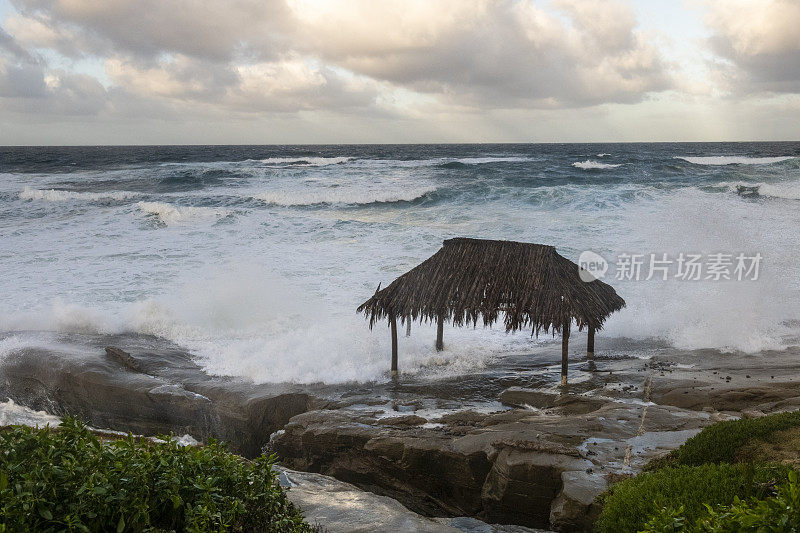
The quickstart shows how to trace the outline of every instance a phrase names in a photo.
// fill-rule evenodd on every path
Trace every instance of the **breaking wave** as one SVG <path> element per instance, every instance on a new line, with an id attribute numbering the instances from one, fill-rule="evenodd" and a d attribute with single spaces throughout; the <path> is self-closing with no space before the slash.
<path id="1" fill-rule="evenodd" d="M 354 158 L 348 157 L 275 157 L 258 160 L 258 162 L 269 165 L 290 165 L 313 166 L 323 166 L 341 164 L 352 160 Z"/>
<path id="2" fill-rule="evenodd" d="M 580 168 L 584 170 L 603 169 L 607 169 L 620 167 L 622 164 L 614 164 L 604 163 L 588 160 L 581 162 L 573 162 L 572 165 L 574 167 Z"/>
<path id="3" fill-rule="evenodd" d="M 700 156 L 696 157 L 682 156 L 675 156 L 675 159 L 681 159 L 690 163 L 698 165 L 728 165 L 737 164 L 748 165 L 771 164 L 794 159 L 794 156 L 766 157 L 732 156 Z"/>
<path id="4" fill-rule="evenodd" d="M 363 205 L 402 202 L 409 202 L 420 199 L 436 191 L 436 187 L 430 186 L 412 187 L 405 190 L 384 191 L 364 190 L 355 190 L 351 188 L 304 191 L 268 191 L 251 196 L 255 199 L 271 205 L 290 207 L 297 206 L 330 205 Z"/>
<path id="5" fill-rule="evenodd" d="M 202 207 L 176 206 L 172 204 L 160 202 L 138 202 L 137 207 L 147 216 L 154 216 L 162 223 L 166 225 L 173 225 L 180 224 L 192 221 L 215 221 L 228 215 L 228 211 L 216 208 Z"/>
<path id="6" fill-rule="evenodd" d="M 188 273 L 157 295 L 129 302 L 88 306 L 56 301 L 35 311 L 24 313 L 0 313 L 0 325 L 4 330 L 22 332 L 0 341 L 0 356 L 30 346 L 49 345 L 52 341 L 44 332 L 103 334 L 137 333 L 156 336 L 184 347 L 207 372 L 214 375 L 245 377 L 256 382 L 331 383 L 381 381 L 387 378 L 387 338 L 383 327 L 369 330 L 363 317 L 353 313 L 350 305 L 343 307 L 307 290 L 301 282 L 277 275 L 263 265 L 234 263 L 210 266 L 199 272 Z M 414 336 L 402 339 L 404 373 L 436 377 L 466 374 L 484 366 L 505 350 L 530 346 L 528 335 L 508 336 L 501 330 L 486 332 L 491 336 L 474 334 L 469 328 L 448 330 L 454 349 L 436 353 L 431 342 L 435 326 L 414 324 Z"/>
<path id="7" fill-rule="evenodd" d="M 528 157 L 520 157 L 513 156 L 509 157 L 487 157 L 465 158 L 459 158 L 448 162 L 453 162 L 460 163 L 464 165 L 474 165 L 504 162 L 526 162 L 535 161 L 536 159 Z"/>
<path id="8" fill-rule="evenodd" d="M 730 192 L 738 192 L 738 187 L 756 188 L 757 196 L 764 197 L 785 199 L 794 200 L 800 200 L 800 183 L 795 182 L 773 183 L 756 183 L 739 181 L 741 182 L 720 182 L 719 186 Z"/>
<path id="9" fill-rule="evenodd" d="M 138 193 L 126 191 L 100 192 L 82 192 L 54 189 L 37 189 L 26 187 L 19 193 L 19 198 L 23 200 L 37 200 L 51 202 L 61 202 L 73 200 L 96 201 L 110 200 L 121 201 L 135 197 L 139 195 Z"/>

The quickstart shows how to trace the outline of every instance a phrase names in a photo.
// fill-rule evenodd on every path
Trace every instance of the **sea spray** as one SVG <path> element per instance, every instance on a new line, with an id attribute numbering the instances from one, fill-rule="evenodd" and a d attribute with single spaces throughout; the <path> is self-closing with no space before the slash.
<path id="1" fill-rule="evenodd" d="M 190 352 L 209 372 L 246 377 L 257 381 L 338 382 L 388 379 L 388 328 L 382 322 L 371 331 L 354 309 L 372 293 L 436 252 L 446 237 L 469 236 L 553 244 L 562 255 L 576 261 L 582 251 L 593 250 L 611 261 L 621 253 L 762 253 L 762 270 L 758 281 L 615 280 L 613 263 L 605 277 L 629 303 L 627 308 L 612 316 L 598 336 L 598 347 L 609 355 L 647 356 L 653 348 L 760 351 L 796 344 L 800 299 L 796 194 L 800 171 L 796 162 L 800 144 L 765 143 L 720 145 L 546 145 L 307 147 L 153 147 L 155 162 L 128 161 L 126 148 L 112 149 L 107 163 L 93 163 L 89 155 L 76 171 L 53 156 L 39 166 L 16 168 L 1 161 L 0 268 L 11 274 L 0 278 L 0 336 L 17 339 L 7 353 L 31 347 L 87 352 L 111 333 L 143 334 Z M 502 329 L 445 328 L 445 352 L 434 352 L 435 327 L 413 324 L 411 337 L 400 336 L 400 370 L 432 379 L 470 373 L 502 362 L 505 355 L 528 353 L 557 358 L 557 340 L 546 334 L 537 341 L 527 331 L 507 336 Z M 760 197 L 741 198 L 734 184 L 758 185 Z"/>

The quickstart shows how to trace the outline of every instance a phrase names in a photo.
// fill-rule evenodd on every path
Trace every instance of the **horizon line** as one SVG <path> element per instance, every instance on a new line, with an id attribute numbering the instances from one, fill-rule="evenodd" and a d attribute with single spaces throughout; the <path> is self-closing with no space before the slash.
<path id="1" fill-rule="evenodd" d="M 554 141 L 524 142 L 375 142 L 353 143 L 323 143 L 317 142 L 303 143 L 169 143 L 153 144 L 149 143 L 133 144 L 0 144 L 0 149 L 9 148 L 85 148 L 92 147 L 97 148 L 106 147 L 110 148 L 139 147 L 163 147 L 167 146 L 178 147 L 234 147 L 299 146 L 404 146 L 427 145 L 449 145 L 456 146 L 479 145 L 582 145 L 601 144 L 605 145 L 638 144 L 741 144 L 764 143 L 799 143 L 800 139 L 795 140 L 751 140 L 743 141 L 739 140 L 693 141 L 572 141 L 568 142 Z"/>

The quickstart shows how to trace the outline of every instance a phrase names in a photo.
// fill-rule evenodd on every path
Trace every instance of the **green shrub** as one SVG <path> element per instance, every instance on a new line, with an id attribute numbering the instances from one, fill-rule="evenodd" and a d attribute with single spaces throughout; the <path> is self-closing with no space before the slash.
<path id="1" fill-rule="evenodd" d="M 214 443 L 201 447 L 182 447 L 173 442 L 156 443 L 131 437 L 104 443 L 76 420 L 67 418 L 59 429 L 36 429 L 16 426 L 0 431 L 0 532 L 71 530 L 89 532 L 112 531 L 237 531 L 302 532 L 311 530 L 277 484 L 271 466 L 275 460 L 263 456 L 253 461 L 247 461 L 226 451 L 222 445 Z"/>
<path id="2" fill-rule="evenodd" d="M 767 532 L 794 532 L 800 530 L 800 489 L 797 472 L 789 471 L 787 481 L 779 485 L 776 496 L 760 500 L 743 501 L 736 497 L 731 505 L 717 507 L 707 506 L 694 521 L 686 518 L 684 508 L 663 508 L 646 523 L 642 533 L 707 533 L 750 532 L 754 533 Z"/>
<path id="3" fill-rule="evenodd" d="M 644 473 L 615 485 L 604 495 L 603 509 L 597 525 L 601 532 L 614 533 L 637 532 L 641 530 L 646 520 L 658 514 L 662 508 L 671 509 L 680 509 L 680 518 L 687 521 L 696 520 L 706 509 L 704 504 L 714 506 L 731 504 L 736 497 L 744 499 L 763 495 L 762 485 L 785 474 L 786 467 L 766 467 L 741 464 L 709 464 L 693 467 L 688 466 L 668 467 L 657 471 Z"/>
<path id="4" fill-rule="evenodd" d="M 736 453 L 749 441 L 755 439 L 764 439 L 776 432 L 800 426 L 800 411 L 788 413 L 782 413 L 754 419 L 744 419 L 720 422 L 713 424 L 685 442 L 682 446 L 670 453 L 664 460 L 655 462 L 652 466 L 657 467 L 668 465 L 676 466 L 680 465 L 697 466 L 709 463 L 732 463 L 736 461 Z"/>

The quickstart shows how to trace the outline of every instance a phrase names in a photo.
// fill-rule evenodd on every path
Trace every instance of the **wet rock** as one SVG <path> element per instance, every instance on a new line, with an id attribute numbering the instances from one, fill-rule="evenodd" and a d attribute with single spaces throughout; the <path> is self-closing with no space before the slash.
<path id="1" fill-rule="evenodd" d="M 499 401 L 505 405 L 513 407 L 523 407 L 548 408 L 554 406 L 560 395 L 555 392 L 540 391 L 521 387 L 510 387 L 502 391 L 499 397 Z"/>
<path id="2" fill-rule="evenodd" d="M 105 351 L 108 357 L 117 361 L 130 370 L 138 372 L 140 371 L 140 365 L 138 361 L 130 355 L 131 354 L 113 346 L 105 347 Z"/>
<path id="3" fill-rule="evenodd" d="M 551 505 L 550 520 L 550 527 L 560 531 L 584 531 L 589 532 L 593 531 L 593 525 L 598 516 L 601 509 L 600 505 L 595 502 L 595 498 L 606 490 L 608 484 L 605 477 L 597 474 L 578 471 L 570 471 L 562 473 L 562 490 Z"/>
<path id="4" fill-rule="evenodd" d="M 510 387 L 501 392 L 499 399 L 504 405 L 527 408 L 532 407 L 540 409 L 557 408 L 564 414 L 584 414 L 598 409 L 608 401 L 575 394 L 569 394 L 516 387 Z"/>
<path id="5" fill-rule="evenodd" d="M 576 395 L 563 395 L 554 403 L 554 407 L 557 407 L 562 414 L 569 415 L 573 415 L 586 414 L 597 410 L 609 402 L 606 400 Z"/>
<path id="6" fill-rule="evenodd" d="M 473 426 L 479 424 L 487 418 L 487 414 L 468 410 L 445 414 L 434 422 L 456 426 Z"/>
<path id="7" fill-rule="evenodd" d="M 457 446 L 458 440 L 442 433 L 415 428 L 405 428 L 365 424 L 364 418 L 357 414 L 340 411 L 311 411 L 295 417 L 285 426 L 285 432 L 274 439 L 272 450 L 278 453 L 284 463 L 291 468 L 319 472 L 356 485 L 366 490 L 374 491 L 398 499 L 412 510 L 428 515 L 473 516 L 481 510 L 480 497 L 483 481 L 490 467 L 485 450 Z"/>
<path id="8" fill-rule="evenodd" d="M 416 531 L 426 533 L 459 533 L 459 529 L 421 516 L 409 510 L 397 501 L 390 498 L 363 491 L 352 485 L 324 475 L 295 471 L 277 467 L 281 472 L 279 478 L 281 485 L 288 489 L 288 498 L 301 508 L 307 521 L 312 524 L 319 524 L 326 531 L 333 533 L 349 533 L 354 532 L 373 533 L 383 531 Z"/>
<path id="9" fill-rule="evenodd" d="M 306 393 L 290 392 L 282 388 L 239 389 L 209 379 L 181 353 L 163 353 L 161 357 L 133 355 L 109 346 L 109 350 L 69 357 L 45 349 L 27 350 L 10 354 L 0 364 L 0 397 L 8 397 L 22 405 L 59 416 L 71 413 L 95 428 L 108 428 L 148 436 L 163 434 L 191 434 L 204 441 L 211 437 L 230 442 L 231 450 L 249 457 L 258 456 L 272 433 L 279 429 L 293 416 L 308 410 L 324 407 L 326 403 Z M 182 368 L 184 380 L 179 384 L 159 369 L 166 366 L 165 359 Z M 133 373 L 134 360 L 139 371 Z"/>
<path id="10" fill-rule="evenodd" d="M 709 407 L 719 411 L 739 412 L 771 403 L 775 404 L 793 398 L 800 397 L 800 383 L 789 383 L 771 384 L 767 386 L 749 386 L 737 387 L 731 383 L 721 389 L 707 385 L 692 384 L 685 382 L 677 383 L 655 383 L 651 396 L 652 401 L 656 403 L 676 406 L 689 409 L 701 409 Z"/>
<path id="11" fill-rule="evenodd" d="M 456 517 L 452 518 L 436 518 L 435 520 L 440 523 L 451 526 L 464 533 L 549 533 L 545 530 L 514 525 L 494 524 L 488 524 L 474 518 L 468 517 Z"/>
<path id="12" fill-rule="evenodd" d="M 564 531 L 591 521 L 596 511 L 590 501 L 603 489 L 597 476 L 634 471 L 654 456 L 676 447 L 711 421 L 708 415 L 675 408 L 649 405 L 646 418 L 642 420 L 642 406 L 630 403 L 607 402 L 589 413 L 565 414 L 558 407 L 541 412 L 521 409 L 485 415 L 480 423 L 472 426 L 457 425 L 428 430 L 421 427 L 384 426 L 356 411 L 338 410 L 311 411 L 292 418 L 281 435 L 276 435 L 272 448 L 288 468 L 318 472 L 398 500 L 411 510 L 427 516 L 472 516 L 488 522 L 547 528 L 553 517 L 558 518 L 557 527 Z M 588 454 L 589 440 L 596 435 L 604 436 L 591 446 L 592 454 Z M 576 477 L 564 476 L 570 472 L 577 472 Z M 565 490 L 565 479 L 572 484 Z"/>
<path id="13" fill-rule="evenodd" d="M 415 415 L 406 415 L 404 416 L 393 416 L 379 419 L 377 423 L 382 425 L 400 427 L 413 427 L 421 425 L 427 422 L 425 418 Z"/>
<path id="14" fill-rule="evenodd" d="M 483 486 L 482 500 L 485 516 L 489 521 L 525 525 L 544 526 L 548 524 L 551 504 L 561 488 L 561 477 L 565 471 L 584 469 L 592 465 L 590 461 L 576 457 L 505 447 L 498 454 Z"/>

